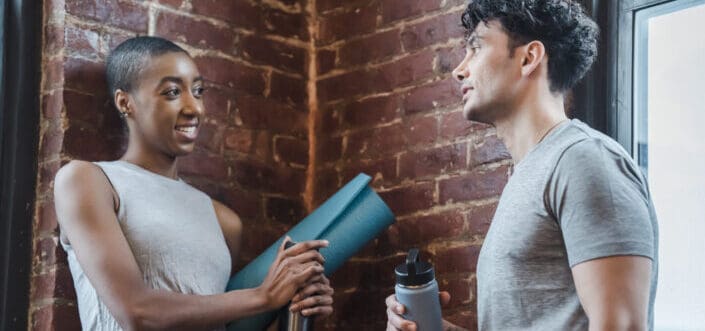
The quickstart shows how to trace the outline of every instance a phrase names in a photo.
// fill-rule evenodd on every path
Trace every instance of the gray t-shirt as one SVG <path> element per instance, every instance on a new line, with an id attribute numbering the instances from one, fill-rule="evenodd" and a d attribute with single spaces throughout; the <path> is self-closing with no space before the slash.
<path id="1" fill-rule="evenodd" d="M 552 132 L 519 163 L 504 190 L 480 254 L 477 270 L 478 296 L 478 321 L 480 330 L 588 330 L 588 319 L 579 302 L 570 268 L 580 263 L 597 258 L 620 255 L 635 255 L 649 257 L 653 262 L 649 309 L 649 329 L 653 329 L 653 301 L 655 296 L 657 277 L 658 233 L 657 222 L 646 180 L 628 153 L 615 141 L 575 119 L 562 124 Z"/>

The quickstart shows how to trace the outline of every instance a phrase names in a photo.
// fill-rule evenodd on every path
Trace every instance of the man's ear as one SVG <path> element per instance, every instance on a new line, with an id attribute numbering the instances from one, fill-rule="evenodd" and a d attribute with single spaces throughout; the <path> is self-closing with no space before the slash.
<path id="1" fill-rule="evenodd" d="M 546 57 L 545 48 L 544 44 L 539 41 L 533 41 L 521 47 L 520 46 L 520 50 L 522 59 L 522 65 L 521 70 L 522 76 L 528 76 L 535 72 L 540 65 Z"/>
<path id="2" fill-rule="evenodd" d="M 127 92 L 120 89 L 117 89 L 114 94 L 114 103 L 122 117 L 126 117 L 130 115 L 132 111 L 132 107 L 130 98 Z"/>

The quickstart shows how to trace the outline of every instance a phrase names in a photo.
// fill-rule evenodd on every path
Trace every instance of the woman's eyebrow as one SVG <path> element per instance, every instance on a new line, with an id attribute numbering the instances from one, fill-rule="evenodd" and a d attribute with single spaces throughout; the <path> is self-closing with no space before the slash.
<path id="1" fill-rule="evenodd" d="M 158 85 L 159 86 L 166 82 L 171 82 L 179 84 L 183 84 L 183 80 L 181 78 L 173 76 L 166 76 L 161 79 Z"/>

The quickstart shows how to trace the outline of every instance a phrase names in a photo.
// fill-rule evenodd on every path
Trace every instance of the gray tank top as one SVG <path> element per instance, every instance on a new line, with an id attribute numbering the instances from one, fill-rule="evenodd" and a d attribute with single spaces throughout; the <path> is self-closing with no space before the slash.
<path id="1" fill-rule="evenodd" d="M 209 295 L 224 292 L 231 273 L 231 258 L 211 200 L 207 195 L 184 182 L 159 175 L 125 161 L 95 162 L 102 169 L 118 194 L 120 203 L 117 215 L 118 221 L 141 271 L 146 284 L 153 288 L 188 294 Z M 71 245 L 61 242 L 67 253 L 69 265 L 74 280 L 81 323 L 84 330 L 122 330 L 108 310 L 80 266 Z"/>

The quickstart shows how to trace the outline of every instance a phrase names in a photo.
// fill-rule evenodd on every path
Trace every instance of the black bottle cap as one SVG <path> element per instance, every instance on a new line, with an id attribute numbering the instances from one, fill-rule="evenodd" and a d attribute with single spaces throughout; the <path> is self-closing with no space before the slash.
<path id="1" fill-rule="evenodd" d="M 396 279 L 397 283 L 403 286 L 419 286 L 427 284 L 435 279 L 435 275 L 434 270 L 431 264 L 427 262 L 419 261 L 419 250 L 416 248 L 412 248 L 408 253 L 405 264 L 398 265 L 395 269 Z"/>

